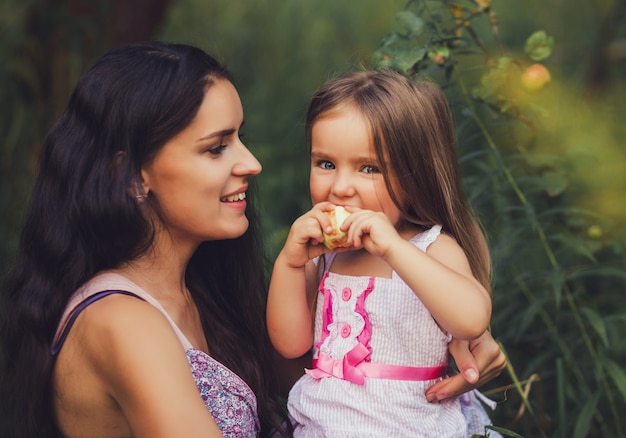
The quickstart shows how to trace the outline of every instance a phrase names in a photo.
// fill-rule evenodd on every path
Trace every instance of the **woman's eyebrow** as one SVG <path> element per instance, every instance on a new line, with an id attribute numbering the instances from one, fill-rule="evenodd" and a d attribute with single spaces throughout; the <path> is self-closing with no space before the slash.
<path id="1" fill-rule="evenodd" d="M 218 138 L 223 137 L 230 135 L 235 132 L 235 128 L 229 128 L 231 129 L 222 130 L 211 133 L 198 139 L 197 142 L 199 142 L 207 140 L 214 138 Z"/>
<path id="2" fill-rule="evenodd" d="M 214 138 L 219 137 L 224 137 L 233 134 L 238 129 L 234 128 L 230 128 L 228 129 L 222 130 L 211 133 L 198 139 L 197 142 L 203 141 Z M 245 120 L 239 125 L 239 130 L 241 130 L 245 124 Z"/>

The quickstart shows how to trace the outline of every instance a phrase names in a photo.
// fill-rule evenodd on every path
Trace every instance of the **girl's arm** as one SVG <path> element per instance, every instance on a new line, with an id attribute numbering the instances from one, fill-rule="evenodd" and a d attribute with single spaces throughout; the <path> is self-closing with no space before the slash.
<path id="1" fill-rule="evenodd" d="M 221 432 L 199 395 L 184 350 L 166 318 L 151 305 L 135 298 L 115 295 L 93 304 L 83 312 L 80 318 L 84 318 L 85 329 L 77 332 L 84 337 L 86 363 L 102 383 L 102 388 L 123 413 L 134 437 L 222 437 Z"/>
<path id="2" fill-rule="evenodd" d="M 267 307 L 267 324 L 269 336 L 276 350 L 286 358 L 295 358 L 304 355 L 313 345 L 313 334 L 311 306 L 315 291 L 316 265 L 310 260 L 326 252 L 321 242 L 323 242 L 322 227 L 331 227 L 330 221 L 323 211 L 324 205 L 319 204 L 310 211 L 296 220 L 292 226 L 285 245 L 275 261 L 269 288 Z"/>
<path id="3" fill-rule="evenodd" d="M 489 294 L 473 276 L 464 252 L 452 237 L 442 234 L 428 248 L 427 253 L 423 252 L 408 242 L 403 240 L 404 244 L 395 246 L 388 254 L 386 260 L 419 297 L 441 327 L 454 337 L 460 339 L 474 339 L 483 334 L 488 327 L 491 315 L 491 300 Z"/>
<path id="4" fill-rule="evenodd" d="M 356 247 L 362 246 L 369 252 L 385 260 L 400 276 L 417 295 L 441 327 L 457 339 L 473 339 L 482 335 L 488 327 L 491 315 L 491 300 L 489 294 L 472 275 L 470 267 L 464 252 L 452 237 L 442 234 L 430 245 L 425 253 L 400 236 L 384 213 L 362 210 L 354 213 L 347 219 L 342 228 L 348 227 L 348 237 Z"/>

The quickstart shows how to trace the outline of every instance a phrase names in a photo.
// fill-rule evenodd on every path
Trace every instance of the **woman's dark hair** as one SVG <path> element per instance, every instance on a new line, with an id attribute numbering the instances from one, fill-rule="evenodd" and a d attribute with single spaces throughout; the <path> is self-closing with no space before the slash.
<path id="1" fill-rule="evenodd" d="M 154 232 L 152 224 L 132 195 L 142 165 L 150 161 L 165 143 L 186 127 L 195 117 L 207 89 L 217 79 L 233 80 L 226 68 L 202 50 L 191 46 L 158 42 L 146 42 L 117 48 L 104 55 L 80 79 L 66 109 L 45 139 L 38 173 L 23 228 L 16 262 L 4 285 L 0 307 L 0 349 L 2 360 L 0 393 L 3 422 L 0 429 L 5 437 L 51 437 L 60 435 L 54 415 L 52 377 L 54 360 L 50 353 L 51 344 L 65 306 L 75 290 L 99 271 L 114 268 L 141 255 L 152 243 Z M 187 275 L 188 286 L 200 311 L 205 335 L 212 355 L 244 379 L 256 394 L 263 435 L 268 434 L 284 417 L 276 398 L 270 346 L 265 327 L 266 262 L 253 206 L 249 203 L 247 214 L 251 226 L 243 236 L 234 240 L 206 242 L 200 245 L 188 266 Z M 147 208 L 159 209 L 155 200 L 148 198 Z"/>

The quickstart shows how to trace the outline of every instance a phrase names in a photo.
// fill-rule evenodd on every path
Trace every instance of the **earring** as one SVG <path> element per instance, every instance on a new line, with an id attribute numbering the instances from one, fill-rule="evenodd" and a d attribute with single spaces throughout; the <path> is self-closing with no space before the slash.
<path id="1" fill-rule="evenodd" d="M 147 195 L 145 194 L 139 194 L 141 195 L 136 195 L 135 198 L 137 201 L 137 203 L 142 204 L 147 200 Z"/>

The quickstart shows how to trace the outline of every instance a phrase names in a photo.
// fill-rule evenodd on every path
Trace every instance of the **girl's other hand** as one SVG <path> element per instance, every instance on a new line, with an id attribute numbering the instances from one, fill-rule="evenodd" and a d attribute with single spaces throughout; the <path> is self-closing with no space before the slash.
<path id="1" fill-rule="evenodd" d="M 348 207 L 347 209 L 352 213 L 344 222 L 341 229 L 348 232 L 348 240 L 355 249 L 363 248 L 371 254 L 378 257 L 385 258 L 391 249 L 397 244 L 398 240 L 403 241 L 402 237 L 398 233 L 396 229 L 385 213 L 368 210 L 364 210 Z"/>

